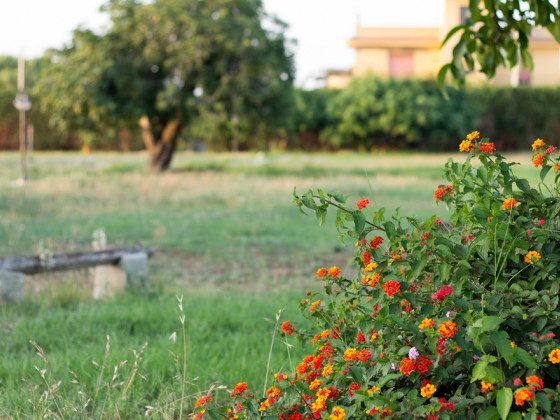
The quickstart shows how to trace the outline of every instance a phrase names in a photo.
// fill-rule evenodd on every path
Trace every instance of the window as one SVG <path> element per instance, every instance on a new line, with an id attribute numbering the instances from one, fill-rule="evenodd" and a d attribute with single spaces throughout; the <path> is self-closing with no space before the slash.
<path id="1" fill-rule="evenodd" d="M 531 83 L 531 74 L 529 69 L 527 68 L 526 68 L 522 70 L 519 75 L 519 84 L 529 86 Z"/>
<path id="2" fill-rule="evenodd" d="M 413 75 L 414 69 L 414 65 L 413 56 L 412 52 L 391 52 L 389 62 L 389 75 L 392 77 L 409 77 Z"/>
<path id="3" fill-rule="evenodd" d="M 471 17 L 470 16 L 470 12 L 469 7 L 461 7 L 460 10 L 460 24 L 462 25 L 466 23 L 467 18 Z"/>

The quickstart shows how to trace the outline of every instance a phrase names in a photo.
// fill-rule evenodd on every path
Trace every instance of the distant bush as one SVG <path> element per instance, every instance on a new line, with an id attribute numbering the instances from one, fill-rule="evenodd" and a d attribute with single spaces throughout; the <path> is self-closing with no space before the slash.
<path id="1" fill-rule="evenodd" d="M 560 106 L 560 88 L 502 87 L 490 87 L 486 86 L 468 87 L 463 90 L 449 89 L 449 100 L 443 97 L 435 81 L 427 80 L 396 79 L 382 80 L 371 76 L 364 78 L 356 78 L 346 88 L 319 95 L 319 91 L 309 92 L 300 98 L 311 109 L 324 109 L 323 118 L 313 120 L 315 132 L 319 133 L 320 144 L 333 148 L 360 148 L 368 150 L 372 148 L 419 148 L 435 151 L 455 149 L 454 140 L 463 132 L 479 127 L 495 139 L 497 146 L 504 150 L 518 150 L 527 146 L 528 139 L 534 139 L 539 136 L 547 139 L 549 143 L 558 145 L 560 141 L 560 117 L 556 111 Z M 300 113 L 299 118 L 318 115 L 317 110 L 309 114 Z M 322 104 L 316 102 L 322 100 Z"/>
<path id="2" fill-rule="evenodd" d="M 470 103 L 464 91 L 451 90 L 449 102 L 445 100 L 439 90 L 435 81 L 405 80 L 391 79 L 384 81 L 371 76 L 366 78 L 356 78 L 330 102 L 326 104 L 328 112 L 333 123 L 323 131 L 322 138 L 338 147 L 361 147 L 369 149 L 375 146 L 386 147 L 420 147 L 438 150 L 450 148 L 450 141 L 477 124 L 481 114 L 480 105 Z"/>

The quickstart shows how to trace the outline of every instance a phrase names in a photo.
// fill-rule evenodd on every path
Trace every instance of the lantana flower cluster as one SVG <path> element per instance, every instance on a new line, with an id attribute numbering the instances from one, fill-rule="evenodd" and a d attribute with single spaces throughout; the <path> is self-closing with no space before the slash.
<path id="1" fill-rule="evenodd" d="M 291 369 L 276 373 L 273 385 L 261 397 L 249 396 L 246 385 L 238 385 L 232 392 L 232 404 L 220 410 L 242 418 L 254 418 L 255 413 L 285 420 L 393 418 L 397 419 L 500 418 L 554 418 L 560 410 L 560 341 L 556 338 L 560 333 L 560 286 L 558 266 L 560 259 L 560 198 L 558 159 L 555 147 L 539 139 L 532 146 L 534 154 L 544 156 L 537 166 L 544 181 L 549 171 L 555 179 L 539 188 L 532 188 L 528 181 L 517 177 L 509 164 L 489 139 L 480 139 L 480 132 L 472 132 L 458 147 L 467 154 L 465 163 L 449 161 L 444 171 L 448 183 L 436 187 L 435 200 L 446 204 L 451 212 L 422 220 L 416 217 L 385 219 L 383 211 L 371 211 L 367 197 L 348 208 L 341 196 L 310 192 L 301 197 L 295 195 L 295 202 L 322 217 L 331 206 L 337 207 L 337 229 L 351 237 L 356 274 L 348 279 L 338 267 L 318 267 L 316 275 L 323 288 L 321 292 L 308 294 L 299 306 L 313 324 L 311 331 L 288 320 L 281 324 L 278 333 L 290 344 L 297 338 L 309 343 L 306 356 Z"/>

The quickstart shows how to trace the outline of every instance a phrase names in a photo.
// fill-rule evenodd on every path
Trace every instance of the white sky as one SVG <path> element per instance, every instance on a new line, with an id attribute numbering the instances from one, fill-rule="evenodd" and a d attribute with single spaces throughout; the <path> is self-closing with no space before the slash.
<path id="1" fill-rule="evenodd" d="M 354 64 L 354 51 L 347 47 L 346 41 L 354 36 L 356 24 L 376 26 L 436 26 L 442 21 L 444 0 L 263 0 L 266 11 L 276 15 L 290 25 L 287 36 L 297 39 L 296 55 L 297 85 L 309 87 L 317 86 L 312 80 L 328 69 L 349 69 Z M 28 58 L 40 57 L 47 48 L 60 48 L 71 40 L 72 30 L 79 25 L 98 31 L 109 22 L 107 15 L 98 12 L 99 8 L 106 0 L 0 0 L 0 55 L 8 55 L 17 56 L 21 54 Z"/>

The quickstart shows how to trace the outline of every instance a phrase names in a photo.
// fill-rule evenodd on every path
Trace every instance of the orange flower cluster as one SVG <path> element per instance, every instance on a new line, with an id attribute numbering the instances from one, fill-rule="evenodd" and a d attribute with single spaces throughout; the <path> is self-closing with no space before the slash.
<path id="1" fill-rule="evenodd" d="M 538 261 L 541 259 L 541 255 L 538 252 L 534 251 L 529 251 L 525 256 L 524 260 L 525 262 L 530 264 L 534 264 L 534 261 Z"/>
<path id="2" fill-rule="evenodd" d="M 434 324 L 434 323 L 433 319 L 427 318 L 425 318 L 421 323 L 419 326 L 419 329 L 422 330 L 426 328 L 432 328 Z"/>
<path id="3" fill-rule="evenodd" d="M 538 154 L 533 157 L 533 163 L 535 168 L 536 168 L 543 165 L 545 158 L 543 154 Z"/>
<path id="4" fill-rule="evenodd" d="M 544 384 L 542 379 L 534 375 L 526 378 L 526 381 L 528 385 L 531 389 L 532 391 L 536 390 L 540 391 L 544 388 Z"/>
<path id="5" fill-rule="evenodd" d="M 341 271 L 339 267 L 334 266 L 329 269 L 328 274 L 333 277 L 337 277 L 339 276 Z"/>
<path id="6" fill-rule="evenodd" d="M 535 397 L 534 396 L 532 392 L 525 388 L 519 390 L 514 394 L 515 400 L 516 405 L 524 405 L 524 402 L 530 400 Z"/>
<path id="7" fill-rule="evenodd" d="M 372 275 L 362 276 L 362 281 L 365 286 L 366 284 L 370 286 L 375 287 L 377 286 L 380 278 L 380 273 L 373 273 Z"/>
<path id="8" fill-rule="evenodd" d="M 429 383 L 428 383 L 421 387 L 421 395 L 426 398 L 431 398 L 431 396 L 435 393 L 437 389 L 433 384 Z"/>
<path id="9" fill-rule="evenodd" d="M 317 270 L 317 278 L 321 278 L 325 276 L 327 273 L 328 272 L 326 268 L 325 269 L 324 267 Z"/>
<path id="10" fill-rule="evenodd" d="M 369 199 L 363 198 L 362 198 L 358 200 L 356 205 L 357 205 L 358 210 L 360 210 L 365 209 L 370 202 Z"/>
<path id="11" fill-rule="evenodd" d="M 399 368 L 400 372 L 406 376 L 409 376 L 415 369 L 415 362 L 409 358 L 406 358 L 402 359 L 399 365 Z"/>
<path id="12" fill-rule="evenodd" d="M 321 301 L 320 300 L 316 300 L 318 301 L 313 302 L 310 307 L 310 311 L 313 312 L 321 305 Z"/>
<path id="13" fill-rule="evenodd" d="M 383 283 L 383 289 L 385 293 L 388 297 L 392 297 L 395 294 L 400 292 L 400 283 L 396 281 L 390 281 Z"/>
<path id="14" fill-rule="evenodd" d="M 296 327 L 289 322 L 291 321 L 286 321 L 281 324 L 281 328 L 284 333 L 289 336 L 293 335 L 296 331 Z"/>
<path id="15" fill-rule="evenodd" d="M 495 386 L 491 383 L 489 383 L 487 382 L 482 380 L 481 383 L 481 389 L 482 393 L 486 393 L 493 389 L 494 387 Z"/>
<path id="16" fill-rule="evenodd" d="M 245 392 L 246 390 L 247 392 L 247 384 L 244 382 L 239 382 L 232 391 L 231 394 L 231 398 L 235 398 L 238 396 L 243 396 Z"/>
<path id="17" fill-rule="evenodd" d="M 458 330 L 455 323 L 451 321 L 446 321 L 442 323 L 441 323 L 438 328 L 439 333 L 445 338 L 453 338 L 455 334 Z"/>
<path id="18" fill-rule="evenodd" d="M 330 416 L 330 420 L 344 420 L 345 418 L 345 412 L 343 408 L 339 407 L 334 407 Z"/>
<path id="19" fill-rule="evenodd" d="M 195 404 L 195 408 L 205 405 L 208 402 L 212 401 L 212 398 L 208 395 L 197 400 L 197 401 Z"/>
<path id="20" fill-rule="evenodd" d="M 513 209 L 516 206 L 518 202 L 513 198 L 509 198 L 504 201 L 502 205 L 502 209 L 505 210 Z"/>
<path id="21" fill-rule="evenodd" d="M 357 361 L 358 358 L 360 353 L 359 352 L 358 350 L 353 348 L 350 348 L 345 351 L 343 356 L 344 360 L 351 361 Z"/>

